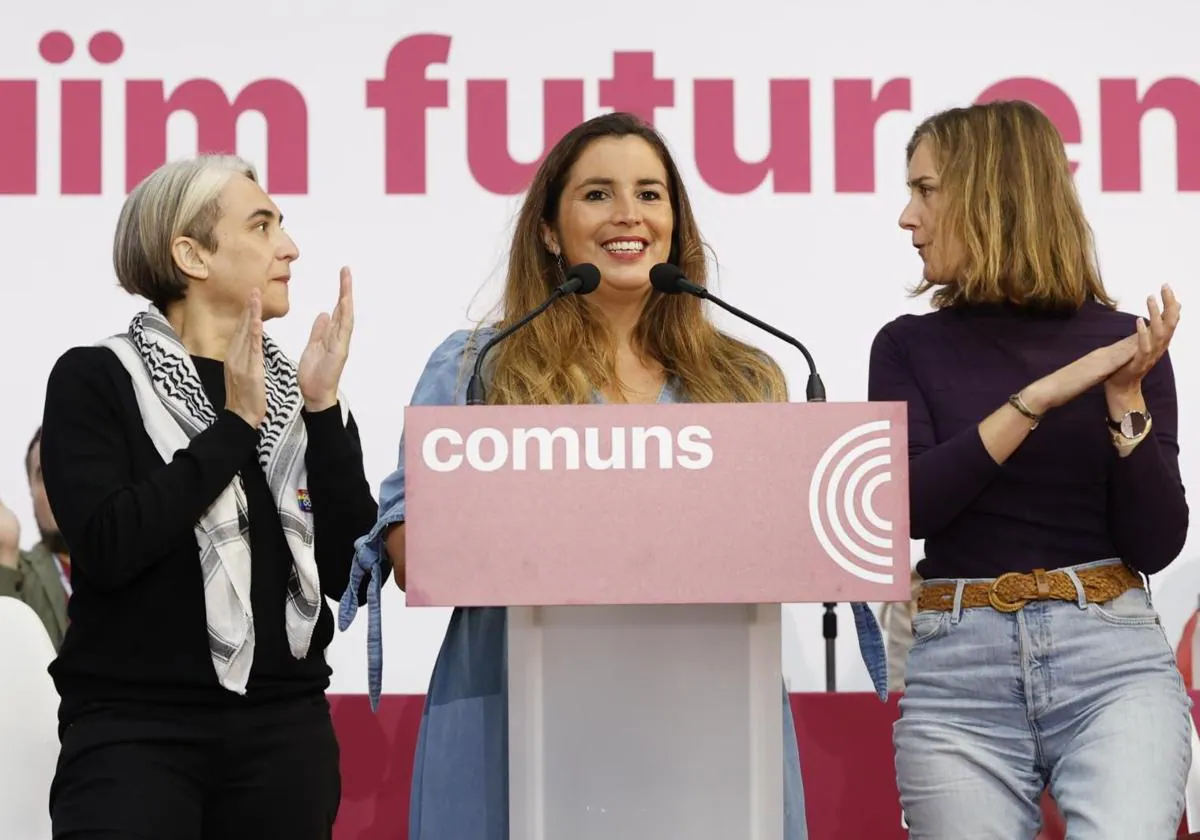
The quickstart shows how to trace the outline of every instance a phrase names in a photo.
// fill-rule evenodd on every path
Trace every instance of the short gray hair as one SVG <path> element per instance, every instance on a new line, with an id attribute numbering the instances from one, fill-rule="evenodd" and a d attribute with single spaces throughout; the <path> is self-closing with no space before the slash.
<path id="1" fill-rule="evenodd" d="M 207 250 L 216 250 L 214 229 L 222 214 L 218 197 L 231 178 L 239 175 L 258 181 L 255 166 L 235 155 L 201 155 L 190 159 L 168 162 L 146 177 L 128 196 L 120 212 L 114 239 L 113 264 L 119 285 L 131 294 L 144 297 L 160 309 L 184 297 L 189 280 L 177 267 L 172 256 L 172 242 L 181 235 L 191 237 Z"/>

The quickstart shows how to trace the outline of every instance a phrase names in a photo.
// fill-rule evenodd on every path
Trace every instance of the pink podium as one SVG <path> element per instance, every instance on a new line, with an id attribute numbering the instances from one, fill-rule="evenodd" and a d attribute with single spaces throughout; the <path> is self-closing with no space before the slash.
<path id="1" fill-rule="evenodd" d="M 638 840 L 656 838 L 780 840 L 783 831 L 781 602 L 907 601 L 910 597 L 906 409 L 901 403 L 560 405 L 555 407 L 410 407 L 406 409 L 406 585 L 409 606 L 500 606 L 507 607 L 511 837 L 527 840 Z"/>

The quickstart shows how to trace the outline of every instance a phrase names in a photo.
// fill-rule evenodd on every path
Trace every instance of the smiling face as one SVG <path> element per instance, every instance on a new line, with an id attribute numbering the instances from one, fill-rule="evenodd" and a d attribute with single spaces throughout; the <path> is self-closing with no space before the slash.
<path id="1" fill-rule="evenodd" d="M 282 226 L 282 215 L 275 204 L 255 181 L 240 175 L 233 175 L 219 195 L 220 214 L 208 238 L 211 248 L 190 237 L 181 237 L 174 243 L 173 254 L 181 270 L 193 279 L 188 291 L 189 296 L 202 297 L 211 310 L 240 313 L 254 288 L 261 290 L 263 320 L 281 317 L 289 310 L 288 286 L 291 263 L 300 257 L 296 245 Z"/>
<path id="2" fill-rule="evenodd" d="M 946 230 L 939 231 L 938 226 L 943 197 L 940 178 L 931 142 L 927 136 L 918 143 L 909 161 L 907 178 L 911 197 L 898 220 L 901 228 L 911 233 L 913 246 L 917 248 L 924 264 L 924 279 L 931 283 L 947 283 L 952 281 L 959 263 L 960 248 Z"/>
<path id="3" fill-rule="evenodd" d="M 650 289 L 649 272 L 654 265 L 668 261 L 675 221 L 670 198 L 669 176 L 655 148 L 639 136 L 598 137 L 582 151 L 569 173 L 558 204 L 555 225 L 543 225 L 543 238 L 549 251 L 561 254 L 567 264 L 594 263 L 601 271 L 603 285 L 614 291 L 642 291 Z"/>

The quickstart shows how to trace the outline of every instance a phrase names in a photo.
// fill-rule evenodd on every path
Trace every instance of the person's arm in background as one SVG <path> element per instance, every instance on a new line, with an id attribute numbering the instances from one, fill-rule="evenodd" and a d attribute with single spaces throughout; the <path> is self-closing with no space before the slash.
<path id="1" fill-rule="evenodd" d="M 60 634 L 60 626 L 51 601 L 52 596 L 35 571 L 28 556 L 20 550 L 20 524 L 14 513 L 0 502 L 0 597 L 10 597 L 21 601 L 32 609 L 46 629 L 48 634 L 57 647 Z M 60 591 L 58 598 L 64 597 Z"/>
<path id="2" fill-rule="evenodd" d="M 912 599 L 908 601 L 885 603 L 881 611 L 880 622 L 887 641 L 888 675 L 888 692 L 903 692 L 905 687 L 907 655 L 914 642 L 913 619 L 917 609 L 916 602 L 921 582 L 920 578 L 914 570 L 911 575 Z"/>

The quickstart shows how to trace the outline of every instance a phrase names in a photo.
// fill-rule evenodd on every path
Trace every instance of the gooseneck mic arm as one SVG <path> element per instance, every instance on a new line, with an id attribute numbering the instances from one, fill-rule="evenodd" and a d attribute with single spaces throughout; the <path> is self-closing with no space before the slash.
<path id="1" fill-rule="evenodd" d="M 499 331 L 483 345 L 476 357 L 472 375 L 468 382 L 466 393 L 466 405 L 473 406 L 485 404 L 486 398 L 482 377 L 483 365 L 488 354 L 494 347 L 545 312 L 558 299 L 575 294 L 587 295 L 596 290 L 600 282 L 600 271 L 594 264 L 582 263 L 571 267 L 566 273 L 566 280 L 553 290 L 543 303 L 509 326 Z"/>
<path id="2" fill-rule="evenodd" d="M 809 351 L 801 342 L 766 323 L 722 300 L 706 292 L 703 297 L 732 314 L 754 325 L 796 348 L 802 353 L 808 365 L 810 373 L 806 388 L 806 402 L 825 402 L 825 389 L 822 381 L 816 369 L 814 361 Z"/>
<path id="3" fill-rule="evenodd" d="M 662 263 L 653 267 L 650 273 L 651 282 L 655 289 L 666 294 L 686 293 L 711 302 L 737 317 L 763 330 L 799 350 L 805 358 L 810 372 L 806 389 L 806 401 L 811 402 L 825 402 L 825 388 L 816 368 L 812 355 L 800 341 L 711 294 L 707 289 L 688 280 L 679 267 L 668 263 Z M 825 602 L 822 620 L 822 633 L 826 647 L 826 691 L 836 692 L 836 657 L 837 615 L 835 602 Z"/>
<path id="4" fill-rule="evenodd" d="M 737 317 L 763 330 L 799 350 L 805 359 L 810 371 L 806 389 L 806 402 L 825 402 L 825 388 L 816 368 L 812 355 L 802 343 L 793 337 L 713 295 L 705 288 L 688 280 L 679 267 L 668 263 L 660 263 L 651 270 L 650 276 L 652 284 L 658 291 L 669 294 L 687 293 L 711 302 Z"/>

